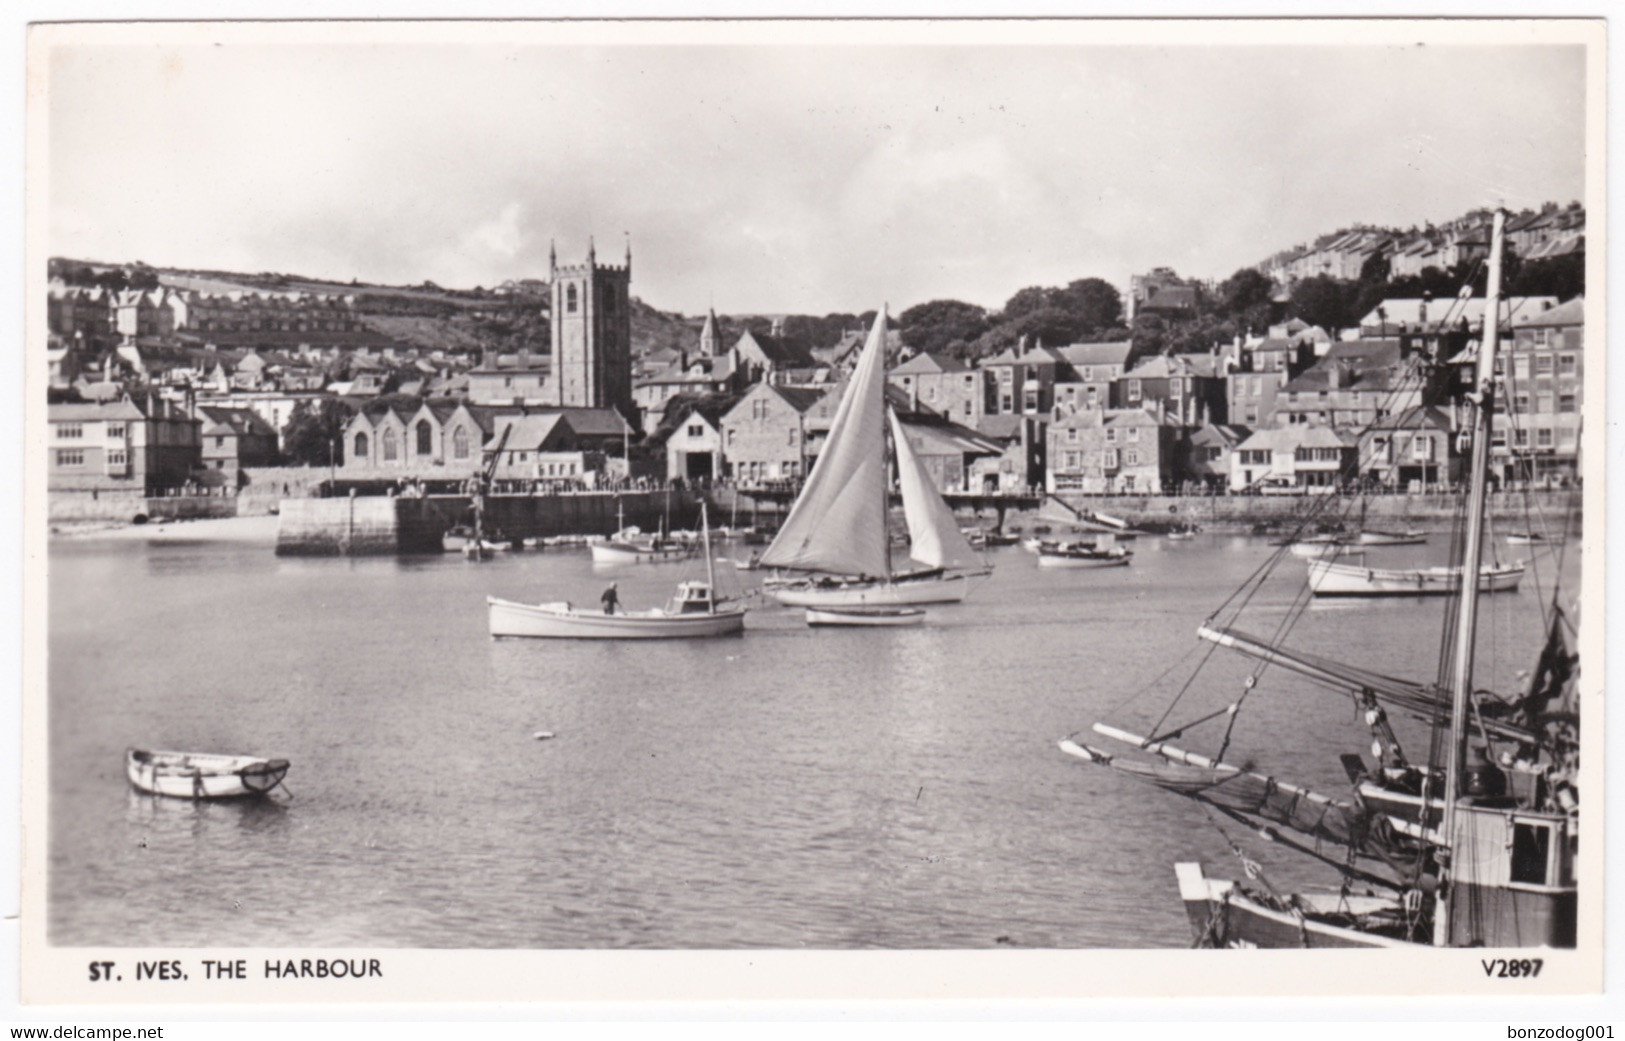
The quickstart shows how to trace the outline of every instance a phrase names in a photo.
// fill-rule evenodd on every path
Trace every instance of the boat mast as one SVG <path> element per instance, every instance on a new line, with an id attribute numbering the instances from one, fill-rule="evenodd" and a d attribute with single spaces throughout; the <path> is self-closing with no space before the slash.
<path id="1" fill-rule="evenodd" d="M 1504 211 L 1494 212 L 1485 304 L 1473 385 L 1467 399 L 1472 408 L 1469 427 L 1471 452 L 1466 536 L 1458 575 L 1460 603 L 1456 638 L 1448 753 L 1443 806 L 1442 835 L 1447 858 L 1445 884 L 1440 888 L 1434 919 L 1434 946 L 1445 946 L 1451 942 L 1452 893 L 1455 870 L 1455 823 L 1464 767 L 1467 713 L 1472 690 L 1479 584 L 1487 494 L 1491 431 L 1494 409 L 1494 372 L 1498 338 Z"/>
<path id="2" fill-rule="evenodd" d="M 713 611 L 715 602 L 715 588 L 714 569 L 709 532 L 707 505 L 703 498 L 701 503 L 702 525 L 702 540 L 704 547 L 707 583 L 712 600 Z"/>

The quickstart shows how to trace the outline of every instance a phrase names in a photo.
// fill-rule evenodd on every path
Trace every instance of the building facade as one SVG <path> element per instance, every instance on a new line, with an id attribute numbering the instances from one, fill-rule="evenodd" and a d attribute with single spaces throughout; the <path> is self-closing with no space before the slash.
<path id="1" fill-rule="evenodd" d="M 628 243 L 625 266 L 599 265 L 594 248 L 590 240 L 584 264 L 559 266 L 555 253 L 550 252 L 552 362 L 556 404 L 565 407 L 614 408 L 630 421 L 634 416 L 631 353 L 631 249 Z"/>

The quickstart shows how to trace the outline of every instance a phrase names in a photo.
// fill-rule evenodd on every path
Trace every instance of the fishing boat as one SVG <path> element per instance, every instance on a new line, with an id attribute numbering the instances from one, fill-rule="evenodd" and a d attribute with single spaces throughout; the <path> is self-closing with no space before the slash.
<path id="1" fill-rule="evenodd" d="M 778 602 L 795 607 L 890 607 L 962 601 L 966 597 L 969 573 L 986 573 L 986 566 L 967 541 L 945 500 L 932 484 L 895 413 L 889 415 L 885 400 L 886 310 L 878 313 L 813 469 L 774 540 L 761 557 L 761 566 L 795 572 L 804 579 L 763 587 Z M 907 554 L 919 567 L 906 571 L 893 570 L 888 526 L 887 419 L 909 537 Z"/>
<path id="2" fill-rule="evenodd" d="M 1191 526 L 1172 529 L 1167 532 L 1166 537 L 1171 541 L 1182 541 L 1194 539 L 1199 532 L 1199 527 Z"/>
<path id="3" fill-rule="evenodd" d="M 270 759 L 254 756 L 129 749 L 126 755 L 127 778 L 137 790 L 151 794 L 194 799 L 225 799 L 265 795 L 282 783 L 290 765 L 286 759 Z"/>
<path id="4" fill-rule="evenodd" d="M 1455 594 L 1461 584 L 1461 568 L 1442 566 L 1415 569 L 1383 569 L 1316 559 L 1309 563 L 1308 579 L 1313 595 L 1323 597 L 1399 597 Z M 1506 564 L 1485 564 L 1479 570 L 1478 590 L 1487 593 L 1517 591 L 1526 568 L 1523 562 Z"/>
<path id="5" fill-rule="evenodd" d="M 920 608 L 838 607 L 807 608 L 805 613 L 807 625 L 815 627 L 898 627 L 919 625 L 925 620 L 926 612 Z"/>
<path id="6" fill-rule="evenodd" d="M 1302 540 L 1288 544 L 1290 553 L 1297 558 L 1312 560 L 1360 553 L 1359 547 L 1335 540 Z"/>
<path id="7" fill-rule="evenodd" d="M 1363 545 L 1397 546 L 1402 545 L 1415 545 L 1427 543 L 1428 534 L 1420 530 L 1392 531 L 1370 529 L 1361 529 L 1358 534 L 1358 542 Z"/>
<path id="8" fill-rule="evenodd" d="M 487 597 L 489 633 L 493 637 L 569 638 L 582 639 L 666 639 L 723 636 L 743 632 L 746 610 L 742 605 L 719 598 L 715 591 L 715 577 L 709 537 L 703 540 L 706 573 L 705 581 L 681 580 L 671 601 L 666 606 L 637 611 L 607 611 L 573 606 L 570 602 L 526 604 L 494 597 Z"/>
<path id="9" fill-rule="evenodd" d="M 1019 535 L 988 529 L 983 533 L 983 539 L 987 547 L 998 547 L 1015 545 L 1019 540 Z"/>
<path id="10" fill-rule="evenodd" d="M 1187 707 L 1194 719 L 1173 718 L 1171 705 L 1148 735 L 1097 722 L 1092 730 L 1124 746 L 1114 752 L 1065 737 L 1062 751 L 1198 802 L 1242 866 L 1243 879 L 1215 878 L 1195 860 L 1173 865 L 1180 895 L 1197 947 L 1573 947 L 1577 938 L 1576 864 L 1579 828 L 1579 660 L 1572 617 L 1555 589 L 1539 631 L 1529 634 L 1537 665 L 1523 689 L 1501 693 L 1480 688 L 1475 672 L 1482 584 L 1458 581 L 1482 570 L 1492 422 L 1496 395 L 1495 363 L 1504 213 L 1493 218 L 1484 332 L 1467 403 L 1468 490 L 1459 519 L 1463 529 L 1447 589 L 1454 597 L 1440 640 L 1438 677 L 1431 682 L 1406 679 L 1286 646 L 1291 619 L 1273 621 L 1271 638 L 1253 636 L 1215 615 L 1198 628 L 1198 637 L 1254 660 L 1254 671 L 1217 711 Z M 1374 765 L 1355 752 L 1339 756 L 1353 789 L 1346 798 L 1288 783 L 1254 765 L 1226 759 L 1236 727 L 1266 668 L 1351 698 L 1369 736 Z M 1290 891 L 1276 884 L 1224 826 L 1227 821 L 1339 874 L 1341 883 L 1322 892 Z M 1408 759 L 1388 714 L 1391 710 L 1422 723 L 1430 735 L 1426 762 Z M 1220 728 L 1214 754 L 1191 750 L 1188 743 Z M 1261 570 L 1244 585 L 1256 591 L 1269 576 Z M 1222 610 L 1244 611 L 1246 601 L 1233 597 Z"/>
<path id="11" fill-rule="evenodd" d="M 659 536 L 645 537 L 635 528 L 625 529 L 605 541 L 592 543 L 589 547 L 593 563 L 600 564 L 656 563 L 688 559 L 694 554 L 691 545 L 665 539 Z"/>
<path id="12" fill-rule="evenodd" d="M 1084 569 L 1126 566 L 1131 562 L 1132 552 L 1117 545 L 1113 535 L 1101 535 L 1092 540 L 1041 545 L 1038 550 L 1038 566 L 1045 568 L 1061 568 Z"/>

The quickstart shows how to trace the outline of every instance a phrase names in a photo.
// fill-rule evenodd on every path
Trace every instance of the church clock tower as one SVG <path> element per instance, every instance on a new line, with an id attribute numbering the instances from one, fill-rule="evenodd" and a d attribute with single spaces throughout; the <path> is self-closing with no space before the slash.
<path id="1" fill-rule="evenodd" d="M 561 407 L 615 408 L 629 422 L 636 421 L 632 395 L 630 306 L 631 248 L 628 240 L 624 266 L 599 265 L 591 238 L 585 264 L 559 266 L 555 252 L 550 246 L 551 330 L 554 382 Z"/>

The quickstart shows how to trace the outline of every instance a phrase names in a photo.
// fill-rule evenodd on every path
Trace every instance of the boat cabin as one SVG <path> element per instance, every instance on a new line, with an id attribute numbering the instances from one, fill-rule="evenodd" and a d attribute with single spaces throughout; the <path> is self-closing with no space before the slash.
<path id="1" fill-rule="evenodd" d="M 672 614 L 705 614 L 714 613 L 715 603 L 711 586 L 701 581 L 685 581 L 680 583 L 673 599 Z"/>

